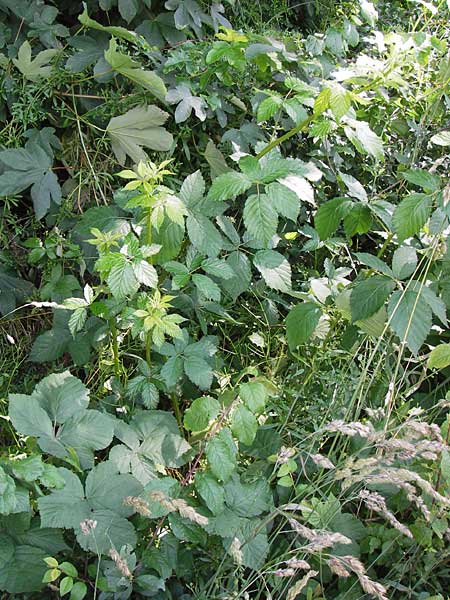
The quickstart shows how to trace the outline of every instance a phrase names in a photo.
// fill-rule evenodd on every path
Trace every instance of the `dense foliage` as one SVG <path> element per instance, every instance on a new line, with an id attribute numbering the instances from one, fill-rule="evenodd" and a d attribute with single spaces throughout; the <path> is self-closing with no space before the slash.
<path id="1" fill-rule="evenodd" d="M 449 424 L 450 345 L 447 314 L 450 303 L 450 181 L 450 65 L 448 1 L 306 2 L 221 3 L 191 0 L 0 1 L 0 241 L 0 394 L 2 419 L 0 465 L 0 590 L 9 598 L 188 599 L 445 600 L 449 598 L 450 483 Z"/>

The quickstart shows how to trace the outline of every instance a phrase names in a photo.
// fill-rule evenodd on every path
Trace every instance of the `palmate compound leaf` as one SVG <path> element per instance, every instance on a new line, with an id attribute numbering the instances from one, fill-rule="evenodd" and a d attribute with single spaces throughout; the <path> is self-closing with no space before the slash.
<path id="1" fill-rule="evenodd" d="M 69 447 L 75 451 L 83 468 L 93 467 L 93 451 L 104 448 L 111 443 L 113 435 L 114 419 L 109 415 L 103 414 L 95 410 L 87 410 L 88 402 L 88 391 L 82 383 L 68 372 L 52 374 L 41 381 L 36 387 L 32 395 L 12 394 L 9 399 L 9 416 L 14 426 L 19 433 L 36 437 L 42 451 L 60 458 L 67 458 Z"/>
<path id="2" fill-rule="evenodd" d="M 108 123 L 107 131 L 111 141 L 113 151 L 120 165 L 124 165 L 128 155 L 136 163 L 148 160 L 143 148 L 144 147 L 159 151 L 168 151 L 172 144 L 174 138 L 163 126 L 169 115 L 154 105 L 144 105 L 132 109 L 120 116 L 112 118 Z"/>
<path id="3" fill-rule="evenodd" d="M 120 473 L 132 473 L 137 480 L 144 485 L 156 477 L 158 469 L 169 467 L 178 467 L 185 463 L 188 459 L 191 447 L 180 434 L 177 422 L 171 414 L 164 411 L 152 410 L 137 413 L 129 425 L 122 422 L 116 423 L 115 436 L 124 443 L 114 447 L 110 452 L 110 459 L 117 467 Z"/>
<path id="4" fill-rule="evenodd" d="M 110 548 L 121 548 L 124 544 L 136 545 L 136 534 L 133 526 L 127 519 L 133 512 L 132 508 L 124 504 L 124 498 L 128 496 L 139 496 L 143 490 L 142 485 L 131 475 L 119 473 L 115 465 L 110 461 L 106 461 L 91 470 L 86 479 L 85 491 L 77 475 L 64 468 L 59 469 L 65 481 L 64 489 L 54 491 L 38 500 L 42 527 L 60 527 L 74 530 L 81 548 L 99 554 L 107 554 Z M 84 524 L 87 519 L 91 524 Z"/>

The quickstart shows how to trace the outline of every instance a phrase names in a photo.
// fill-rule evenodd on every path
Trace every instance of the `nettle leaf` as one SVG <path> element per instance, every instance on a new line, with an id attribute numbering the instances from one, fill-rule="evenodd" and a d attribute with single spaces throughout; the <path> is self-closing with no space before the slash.
<path id="1" fill-rule="evenodd" d="M 322 312 L 319 306 L 310 302 L 304 302 L 293 307 L 289 312 L 286 318 L 286 330 L 289 347 L 292 351 L 300 345 L 309 341 L 313 335 L 319 323 Z"/>
<path id="2" fill-rule="evenodd" d="M 143 148 L 144 147 L 159 151 L 168 151 L 173 142 L 173 136 L 162 126 L 166 121 L 169 115 L 154 105 L 144 105 L 130 110 L 120 116 L 112 118 L 108 123 L 107 131 L 111 141 L 113 151 L 120 165 L 124 165 L 128 155 L 136 163 L 148 160 Z"/>
<path id="3" fill-rule="evenodd" d="M 238 196 L 248 190 L 252 186 L 252 181 L 243 173 L 234 171 L 230 171 L 215 178 L 209 191 L 208 195 L 208 199 L 222 202 L 228 200 L 233 200 Z"/>
<path id="4" fill-rule="evenodd" d="M 432 197 L 422 193 L 413 193 L 404 198 L 394 211 L 392 222 L 396 233 L 400 242 L 417 234 L 424 225 L 430 216 L 432 204 Z"/>
<path id="5" fill-rule="evenodd" d="M 31 396 L 21 395 L 10 395 L 9 416 L 15 428 L 22 434 L 36 437 L 40 448 L 45 452 L 60 458 L 68 458 L 70 449 L 76 453 L 83 468 L 93 467 L 94 450 L 103 449 L 111 443 L 113 435 L 114 419 L 95 410 L 86 409 L 89 401 L 88 392 L 82 382 L 67 372 L 49 375 L 38 384 Z"/>
<path id="6" fill-rule="evenodd" d="M 395 282 L 387 276 L 381 275 L 375 275 L 357 284 L 351 291 L 350 302 L 351 314 L 353 322 L 362 320 L 372 316 L 384 305 L 387 299 L 395 288 Z"/>
<path id="7" fill-rule="evenodd" d="M 237 465 L 237 449 L 230 430 L 227 428 L 223 428 L 209 440 L 206 446 L 205 453 L 209 463 L 212 472 L 217 479 L 226 482 L 235 470 Z"/>
<path id="8" fill-rule="evenodd" d="M 90 471 L 86 479 L 85 491 L 77 475 L 64 468 L 59 469 L 65 480 L 64 489 L 54 491 L 38 500 L 42 527 L 61 527 L 74 530 L 79 544 L 83 549 L 99 554 L 107 554 L 111 548 L 120 548 L 126 544 L 136 545 L 136 535 L 133 525 L 125 518 L 132 514 L 133 509 L 123 503 L 126 496 L 139 496 L 143 490 L 142 485 L 131 475 L 119 473 L 111 461 L 101 463 Z M 82 525 L 87 519 L 95 523 L 95 526 Z"/>
<path id="9" fill-rule="evenodd" d="M 37 220 L 41 219 L 49 210 L 51 201 L 57 204 L 61 204 L 61 190 L 55 173 L 51 170 L 53 161 L 53 153 L 50 146 L 43 146 L 38 142 L 42 140 L 29 140 L 24 148 L 4 150 L 0 152 L 0 162 L 6 168 L 0 178 L 0 196 L 5 196 L 19 194 L 31 186 L 31 196 Z"/>
<path id="10" fill-rule="evenodd" d="M 432 321 L 432 310 L 422 294 L 416 291 L 407 290 L 405 291 L 396 291 L 392 295 L 388 305 L 388 313 L 391 327 L 400 339 L 410 350 L 414 355 L 418 354 L 420 349 L 431 329 Z"/>
<path id="11" fill-rule="evenodd" d="M 256 253 L 253 261 L 255 266 L 261 274 L 267 285 L 272 288 L 283 292 L 287 292 L 291 290 L 291 268 L 289 263 L 285 257 L 279 253 L 272 250 L 263 250 Z"/>
<path id="12" fill-rule="evenodd" d="M 156 73 L 142 69 L 140 64 L 127 55 L 117 50 L 117 44 L 115 40 L 111 39 L 108 50 L 104 52 L 104 56 L 107 62 L 111 65 L 112 69 L 136 83 L 140 85 L 145 89 L 151 92 L 154 96 L 160 100 L 164 100 L 167 92 L 164 82 Z"/>
<path id="13" fill-rule="evenodd" d="M 33 82 L 37 82 L 42 78 L 48 78 L 53 68 L 48 64 L 55 55 L 60 51 L 56 49 L 47 49 L 39 52 L 32 61 L 31 46 L 27 40 L 22 43 L 19 49 L 17 59 L 12 59 L 14 64 L 19 71 L 23 74 L 25 78 Z"/>

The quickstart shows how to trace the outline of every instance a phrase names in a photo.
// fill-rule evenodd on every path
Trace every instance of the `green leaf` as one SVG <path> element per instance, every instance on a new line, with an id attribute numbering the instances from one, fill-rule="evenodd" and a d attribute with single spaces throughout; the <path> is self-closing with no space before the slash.
<path id="1" fill-rule="evenodd" d="M 350 126 L 344 128 L 345 133 L 350 141 L 351 141 L 359 152 L 369 155 L 380 161 L 384 159 L 384 154 L 383 143 L 376 133 L 372 131 L 367 123 L 363 121 L 359 121 L 352 119 L 348 119 L 349 124 Z"/>
<path id="2" fill-rule="evenodd" d="M 211 173 L 211 179 L 215 179 L 216 177 L 225 173 L 231 171 L 231 169 L 227 164 L 224 156 L 220 150 L 216 146 L 212 140 L 209 140 L 206 146 L 205 152 L 204 156 L 210 167 Z"/>
<path id="3" fill-rule="evenodd" d="M 189 408 L 185 411 L 184 418 L 184 424 L 185 428 L 191 431 L 198 432 L 202 431 L 208 428 L 209 424 L 216 419 L 220 411 L 220 405 L 217 400 L 209 396 L 205 396 L 194 400 Z"/>
<path id="4" fill-rule="evenodd" d="M 244 292 L 249 288 L 251 281 L 251 270 L 250 261 L 244 253 L 239 251 L 234 251 L 227 257 L 226 261 L 233 271 L 234 275 L 232 278 L 225 280 L 221 283 L 222 288 L 229 294 L 234 301 Z"/>
<path id="5" fill-rule="evenodd" d="M 265 190 L 267 197 L 275 210 L 281 215 L 295 222 L 297 221 L 300 208 L 300 202 L 297 194 L 285 186 L 279 183 L 272 183 L 267 186 Z"/>
<path id="6" fill-rule="evenodd" d="M 314 220 L 314 225 L 321 239 L 325 240 L 335 233 L 341 221 L 351 208 L 353 203 L 348 199 L 341 197 L 337 197 L 321 205 L 317 211 Z"/>
<path id="7" fill-rule="evenodd" d="M 253 238 L 267 244 L 277 232 L 278 219 L 277 214 L 268 196 L 264 194 L 256 194 L 248 197 L 245 203 L 243 215 L 245 225 L 248 231 Z"/>
<path id="8" fill-rule="evenodd" d="M 351 314 L 353 322 L 363 320 L 373 315 L 380 310 L 395 287 L 395 282 L 386 276 L 382 275 L 375 275 L 365 280 L 357 283 L 351 292 L 350 301 Z"/>
<path id="9" fill-rule="evenodd" d="M 212 280 L 208 277 L 204 275 L 200 274 L 192 274 L 192 280 L 201 295 L 208 300 L 220 302 L 221 296 L 221 292 L 219 286 Z"/>
<path id="10" fill-rule="evenodd" d="M 55 568 L 46 571 L 42 580 L 43 583 L 49 583 L 54 581 L 60 576 L 61 572 L 59 569 Z"/>
<path id="11" fill-rule="evenodd" d="M 267 285 L 272 288 L 283 292 L 287 292 L 291 290 L 291 268 L 289 263 L 285 257 L 279 253 L 272 250 L 263 250 L 257 252 L 254 258 L 254 266 L 258 269 Z"/>
<path id="12" fill-rule="evenodd" d="M 237 450 L 230 431 L 228 428 L 223 428 L 213 437 L 207 442 L 205 453 L 211 468 L 212 473 L 216 476 L 218 480 L 226 481 L 229 479 L 236 468 Z"/>
<path id="13" fill-rule="evenodd" d="M 146 260 L 138 260 L 132 264 L 134 274 L 138 282 L 151 288 L 156 288 L 158 283 L 158 275 L 154 267 Z"/>
<path id="14" fill-rule="evenodd" d="M 69 593 L 73 588 L 74 583 L 72 577 L 65 577 L 61 579 L 59 587 L 59 592 L 61 596 L 63 596 Z"/>
<path id="15" fill-rule="evenodd" d="M 394 274 L 390 267 L 380 259 L 376 256 L 368 253 L 355 253 L 355 255 L 361 263 L 389 277 L 394 278 Z"/>
<path id="16" fill-rule="evenodd" d="M 392 220 L 394 229 L 398 236 L 399 242 L 403 242 L 404 240 L 417 234 L 429 218 L 431 212 L 432 198 L 426 194 L 420 193 L 413 193 L 404 198 L 396 208 L 394 212 Z"/>
<path id="17" fill-rule="evenodd" d="M 191 242 L 198 250 L 201 253 L 211 257 L 216 257 L 223 247 L 223 240 L 221 235 L 209 218 L 200 214 L 189 214 L 186 223 L 189 238 Z"/>
<path id="18" fill-rule="evenodd" d="M 258 427 L 258 423 L 253 413 L 244 406 L 242 405 L 238 405 L 233 412 L 231 418 L 231 431 L 239 441 L 246 445 L 250 446 L 255 438 Z"/>
<path id="19" fill-rule="evenodd" d="M 264 412 L 266 403 L 268 396 L 267 390 L 264 384 L 258 381 L 250 381 L 239 386 L 239 395 L 241 399 L 251 412 L 258 415 Z"/>
<path id="20" fill-rule="evenodd" d="M 71 577 L 78 577 L 78 572 L 76 568 L 71 563 L 67 562 L 64 562 L 59 565 L 59 569 L 65 574 Z"/>
<path id="21" fill-rule="evenodd" d="M 29 81 L 36 82 L 43 78 L 47 78 L 51 75 L 52 67 L 48 63 L 58 53 L 58 49 L 47 49 L 39 52 L 33 60 L 31 58 L 31 46 L 27 40 L 22 43 L 19 49 L 17 59 L 12 59 L 15 66 Z"/>
<path id="22" fill-rule="evenodd" d="M 314 116 L 318 116 L 327 110 L 330 104 L 331 91 L 329 87 L 324 87 L 320 92 L 316 98 L 314 104 L 313 110 Z"/>
<path id="23" fill-rule="evenodd" d="M 429 369 L 435 368 L 438 369 L 443 369 L 450 366 L 450 344 L 441 344 L 433 349 L 430 354 L 428 360 L 427 365 Z"/>
<path id="24" fill-rule="evenodd" d="M 372 215 L 368 206 L 361 203 L 358 203 L 352 207 L 350 211 L 344 216 L 344 227 L 347 237 L 351 237 L 357 234 L 363 234 L 369 231 L 372 221 Z"/>
<path id="25" fill-rule="evenodd" d="M 282 99 L 276 96 L 269 96 L 262 101 L 259 105 L 257 111 L 257 122 L 259 123 L 267 120 L 274 116 L 281 107 L 282 105 Z"/>
<path id="26" fill-rule="evenodd" d="M 337 84 L 332 86 L 330 92 L 329 105 L 332 112 L 337 122 L 339 122 L 343 116 L 347 113 L 351 106 L 351 97 L 350 93 L 341 86 Z"/>
<path id="27" fill-rule="evenodd" d="M 230 171 L 215 178 L 209 191 L 208 195 L 208 199 L 215 201 L 222 202 L 228 200 L 233 200 L 238 196 L 248 190 L 252 184 L 251 180 L 244 174 L 236 171 Z"/>
<path id="28" fill-rule="evenodd" d="M 420 187 L 427 192 L 434 192 L 439 190 L 441 181 L 440 177 L 423 169 L 413 169 L 401 173 L 401 175 L 404 179 L 413 184 Z"/>
<path id="29" fill-rule="evenodd" d="M 166 87 L 162 79 L 152 71 L 147 71 L 142 69 L 140 64 L 132 59 L 126 54 L 122 53 L 117 50 L 117 44 L 113 37 L 110 41 L 109 49 L 104 54 L 106 61 L 111 65 L 112 69 L 131 80 L 140 85 L 145 89 L 149 91 L 160 100 L 163 101 L 167 93 Z"/>
<path id="30" fill-rule="evenodd" d="M 124 165 L 128 155 L 135 163 L 148 160 L 147 156 L 143 150 L 144 147 L 159 151 L 168 151 L 172 144 L 174 138 L 162 126 L 166 121 L 169 115 L 154 105 L 144 105 L 130 110 L 120 116 L 112 118 L 108 123 L 107 131 L 112 143 L 112 148 L 119 164 Z"/>
<path id="31" fill-rule="evenodd" d="M 432 321 L 432 311 L 422 294 L 415 291 L 406 290 L 408 291 L 396 291 L 392 295 L 388 305 L 388 313 L 390 321 L 390 326 L 400 339 L 401 342 L 404 342 L 413 354 L 417 355 L 428 334 L 431 329 Z"/>
<path id="32" fill-rule="evenodd" d="M 201 356 L 194 354 L 185 356 L 183 367 L 187 377 L 201 389 L 205 390 L 211 387 L 213 379 L 213 370 L 210 364 Z"/>
<path id="33" fill-rule="evenodd" d="M 304 302 L 293 307 L 289 312 L 286 318 L 286 330 L 289 347 L 292 350 L 309 341 L 315 331 L 322 313 L 321 309 L 316 304 L 309 302 Z"/>
<path id="34" fill-rule="evenodd" d="M 104 26 L 89 17 L 87 10 L 86 4 L 84 2 L 83 5 L 84 9 L 82 14 L 77 18 L 84 27 L 108 33 L 114 36 L 128 41 L 134 43 L 137 39 L 137 34 L 126 29 L 122 27 L 116 26 Z"/>
<path id="35" fill-rule="evenodd" d="M 83 582 L 77 581 L 73 586 L 70 595 L 70 600 L 83 600 L 87 593 L 87 587 L 85 583 Z"/>
<path id="36" fill-rule="evenodd" d="M 232 269 L 226 261 L 221 259 L 215 258 L 210 258 L 203 261 L 201 266 L 203 270 L 209 274 L 214 276 L 225 280 L 230 279 L 235 275 Z"/>
<path id="37" fill-rule="evenodd" d="M 107 282 L 113 296 L 118 300 L 125 299 L 127 296 L 131 296 L 135 294 L 139 288 L 139 283 L 134 272 L 133 266 L 125 260 L 116 263 L 112 268 L 107 278 Z"/>
<path id="38" fill-rule="evenodd" d="M 210 511 L 215 515 L 220 515 L 223 511 L 225 506 L 224 501 L 224 489 L 210 473 L 197 471 L 195 478 L 195 487 L 198 492 Z"/>
<path id="39" fill-rule="evenodd" d="M 225 495 L 225 504 L 235 513 L 240 516 L 248 518 L 254 517 L 270 510 L 273 504 L 272 495 L 269 485 L 265 479 L 261 479 L 248 483 L 242 482 L 237 474 L 234 474 L 224 487 Z"/>
<path id="40" fill-rule="evenodd" d="M 406 278 L 413 274 L 417 266 L 417 254 L 415 248 L 408 246 L 402 246 L 397 248 L 393 255 L 392 264 L 392 269 L 395 276 L 396 277 L 401 280 Z"/>
<path id="41" fill-rule="evenodd" d="M 430 140 L 433 144 L 440 146 L 450 146 L 450 131 L 442 131 L 437 134 L 433 135 Z"/>

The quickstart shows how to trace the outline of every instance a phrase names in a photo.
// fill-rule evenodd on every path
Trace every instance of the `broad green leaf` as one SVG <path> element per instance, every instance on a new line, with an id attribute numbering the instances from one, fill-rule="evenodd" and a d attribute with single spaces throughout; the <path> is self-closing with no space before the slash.
<path id="1" fill-rule="evenodd" d="M 113 151 L 119 164 L 124 165 L 128 155 L 135 163 L 148 160 L 143 148 L 144 147 L 159 151 L 168 151 L 172 144 L 174 138 L 162 126 L 166 121 L 169 115 L 154 105 L 144 105 L 130 110 L 120 116 L 112 118 L 108 123 L 107 131 L 111 141 Z"/>
<path id="2" fill-rule="evenodd" d="M 237 450 L 230 431 L 228 428 L 223 428 L 208 441 L 205 452 L 212 472 L 217 479 L 225 482 L 229 479 L 236 468 Z"/>
<path id="3" fill-rule="evenodd" d="M 224 501 L 224 489 L 210 473 L 197 471 L 195 478 L 195 487 L 198 492 L 210 511 L 215 515 L 220 515 L 223 511 L 225 506 Z"/>
<path id="4" fill-rule="evenodd" d="M 344 227 L 347 237 L 352 237 L 356 234 L 363 234 L 369 231 L 372 221 L 372 215 L 368 206 L 361 203 L 358 203 L 353 206 L 344 217 Z"/>
<path id="5" fill-rule="evenodd" d="M 270 488 L 266 480 L 262 479 L 257 480 L 250 483 L 242 482 L 237 474 L 234 474 L 224 487 L 225 495 L 225 504 L 235 513 L 240 516 L 248 518 L 257 516 L 264 512 L 268 512 L 272 508 L 273 502 Z"/>
<path id="6" fill-rule="evenodd" d="M 220 288 L 213 280 L 206 276 L 201 274 L 192 274 L 192 280 L 201 295 L 208 300 L 220 302 L 221 296 Z"/>
<path id="7" fill-rule="evenodd" d="M 426 194 L 420 193 L 413 193 L 404 198 L 396 208 L 393 215 L 393 223 L 394 229 L 398 237 L 400 243 L 406 239 L 413 236 L 419 232 L 430 216 L 432 203 L 432 198 Z"/>
<path id="8" fill-rule="evenodd" d="M 282 99 L 276 96 L 269 96 L 262 101 L 259 105 L 257 111 L 257 119 L 258 123 L 265 121 L 269 119 L 276 114 L 282 105 Z"/>
<path id="9" fill-rule="evenodd" d="M 231 430 L 237 439 L 244 444 L 249 446 L 255 438 L 258 427 L 258 423 L 253 413 L 244 406 L 242 405 L 238 405 L 233 412 L 231 418 Z"/>
<path id="10" fill-rule="evenodd" d="M 215 179 L 216 177 L 228 172 L 232 170 L 227 164 L 224 156 L 220 150 L 216 146 L 212 140 L 209 140 L 206 147 L 204 156 L 210 167 L 211 173 L 211 179 Z"/>
<path id="11" fill-rule="evenodd" d="M 339 172 L 339 177 L 344 183 L 347 189 L 350 196 L 362 201 L 367 203 L 368 199 L 367 193 L 361 183 L 357 179 L 350 175 Z"/>
<path id="12" fill-rule="evenodd" d="M 264 194 L 255 194 L 248 197 L 245 203 L 243 215 L 245 225 L 249 233 L 253 238 L 266 244 L 270 241 L 277 231 L 278 220 L 277 213 L 269 197 Z"/>
<path id="13" fill-rule="evenodd" d="M 286 318 L 286 330 L 289 347 L 292 350 L 309 341 L 317 327 L 322 313 L 320 307 L 313 303 L 309 302 L 305 302 L 297 305 L 290 310 Z"/>
<path id="14" fill-rule="evenodd" d="M 390 326 L 400 339 L 400 341 L 406 345 L 414 355 L 418 354 L 421 347 L 431 329 L 432 321 L 432 311 L 422 294 L 415 291 L 406 290 L 408 291 L 396 291 L 392 295 L 388 305 L 388 313 L 390 321 Z"/>
<path id="15" fill-rule="evenodd" d="M 184 424 L 185 428 L 191 431 L 198 432 L 202 431 L 208 428 L 209 424 L 217 417 L 220 411 L 220 405 L 217 400 L 209 396 L 205 396 L 194 400 L 189 408 L 184 412 Z"/>
<path id="16" fill-rule="evenodd" d="M 268 199 L 277 213 L 295 222 L 297 221 L 298 216 L 300 209 L 300 203 L 298 195 L 284 185 L 277 183 L 272 183 L 266 187 L 265 191 Z"/>
<path id="17" fill-rule="evenodd" d="M 208 199 L 221 202 L 228 200 L 233 200 L 238 196 L 248 190 L 252 184 L 251 180 L 244 174 L 236 171 L 230 171 L 215 178 L 209 191 L 208 195 Z"/>
<path id="18" fill-rule="evenodd" d="M 348 138 L 354 145 L 359 152 L 369 155 L 380 161 L 384 159 L 384 154 L 383 143 L 376 133 L 372 131 L 367 123 L 363 121 L 359 121 L 352 119 L 348 119 L 350 126 L 345 126 L 344 131 Z"/>
<path id="19" fill-rule="evenodd" d="M 401 173 L 401 176 L 409 182 L 413 184 L 422 188 L 426 192 L 434 192 L 439 190 L 441 181 L 440 177 L 423 169 L 413 169 Z"/>
<path id="20" fill-rule="evenodd" d="M 84 582 L 78 581 L 73 586 L 70 593 L 70 597 L 69 600 L 83 600 L 85 597 L 87 593 L 87 586 Z"/>
<path id="21" fill-rule="evenodd" d="M 77 378 L 71 375 L 69 371 L 51 374 L 46 377 L 37 384 L 32 395 L 39 403 L 42 408 L 46 411 L 50 418 L 58 423 L 63 423 L 68 419 L 76 415 L 88 407 L 89 401 L 89 391 L 83 383 Z"/>
<path id="22" fill-rule="evenodd" d="M 233 277 L 234 273 L 232 269 L 226 261 L 221 259 L 215 258 L 210 258 L 202 261 L 202 269 L 209 274 L 216 277 L 227 280 Z"/>
<path id="23" fill-rule="evenodd" d="M 59 585 L 59 592 L 61 596 L 63 596 L 67 594 L 72 590 L 74 583 L 72 577 L 68 576 L 67 576 L 63 578 L 62 578 Z"/>
<path id="24" fill-rule="evenodd" d="M 213 370 L 211 366 L 201 355 L 192 354 L 184 357 L 183 367 L 187 377 L 201 389 L 205 390 L 211 387 L 213 379 Z"/>
<path id="25" fill-rule="evenodd" d="M 353 322 L 363 320 L 373 315 L 380 310 L 395 287 L 395 282 L 387 276 L 381 275 L 375 275 L 363 281 L 357 283 L 351 292 L 350 301 L 351 315 Z"/>
<path id="26" fill-rule="evenodd" d="M 432 136 L 430 140 L 433 144 L 440 146 L 450 146 L 450 131 L 441 131 L 441 132 Z"/>
<path id="27" fill-rule="evenodd" d="M 251 412 L 258 415 L 264 412 L 268 395 L 265 385 L 259 381 L 251 381 L 246 383 L 240 384 L 239 389 L 239 395 L 241 399 Z"/>
<path id="28" fill-rule="evenodd" d="M 107 282 L 112 294 L 117 300 L 121 300 L 136 293 L 139 288 L 139 283 L 134 272 L 133 266 L 124 260 L 113 266 L 107 278 Z"/>
<path id="29" fill-rule="evenodd" d="M 116 26 L 104 26 L 89 17 L 87 10 L 86 4 L 83 3 L 84 10 L 82 14 L 77 18 L 84 27 L 105 32 L 111 34 L 111 35 L 128 41 L 134 43 L 137 39 L 137 34 L 122 27 Z"/>
<path id="30" fill-rule="evenodd" d="M 405 279 L 413 274 L 417 266 L 417 254 L 415 248 L 408 246 L 402 246 L 397 248 L 393 256 L 392 263 L 392 267 L 395 277 L 401 280 Z"/>
<path id="31" fill-rule="evenodd" d="M 48 63 L 58 53 L 58 49 L 47 49 L 39 52 L 32 61 L 31 47 L 28 41 L 26 39 L 19 48 L 17 59 L 12 59 L 15 66 L 23 74 L 25 78 L 33 82 L 37 82 L 42 78 L 47 78 L 51 75 L 52 68 Z"/>
<path id="32" fill-rule="evenodd" d="M 348 199 L 341 197 L 337 197 L 321 205 L 317 211 L 314 220 L 314 225 L 321 239 L 325 240 L 335 233 L 341 221 L 351 208 L 353 203 Z"/>
<path id="33" fill-rule="evenodd" d="M 289 263 L 285 257 L 279 253 L 272 250 L 262 250 L 257 252 L 254 258 L 254 265 L 261 274 L 266 284 L 273 289 L 283 292 L 287 292 L 291 290 L 291 268 Z"/>
<path id="34" fill-rule="evenodd" d="M 441 344 L 433 349 L 430 354 L 428 360 L 427 364 L 428 368 L 432 369 L 434 368 L 439 369 L 443 369 L 450 366 L 450 344 Z"/>
<path id="35" fill-rule="evenodd" d="M 216 257 L 223 247 L 223 240 L 220 233 L 208 217 L 200 214 L 189 214 L 186 221 L 186 225 L 189 238 L 191 242 L 201 253 L 211 257 Z"/>
<path id="36" fill-rule="evenodd" d="M 142 69 L 140 63 L 133 60 L 128 55 L 118 51 L 116 42 L 113 38 L 110 42 L 109 49 L 104 54 L 106 60 L 115 71 L 137 83 L 150 92 L 160 100 L 164 100 L 167 90 L 163 81 L 156 73 Z"/>
<path id="37" fill-rule="evenodd" d="M 389 277 L 394 278 L 394 274 L 391 268 L 385 263 L 375 255 L 367 253 L 356 253 L 355 255 L 361 263 Z"/>
<path id="38" fill-rule="evenodd" d="M 320 92 L 316 98 L 314 104 L 313 110 L 314 116 L 318 116 L 324 112 L 329 108 L 330 103 L 331 91 L 329 87 L 324 87 Z"/>
<path id="39" fill-rule="evenodd" d="M 331 87 L 329 101 L 329 106 L 337 122 L 339 122 L 343 116 L 347 113 L 351 106 L 351 97 L 350 93 L 341 86 L 337 84 Z"/>
<path id="40" fill-rule="evenodd" d="M 225 280 L 221 283 L 222 288 L 231 296 L 234 301 L 244 292 L 250 287 L 251 279 L 251 272 L 250 261 L 244 253 L 239 251 L 234 251 L 227 257 L 226 261 L 233 271 L 234 275 L 232 278 Z"/>

